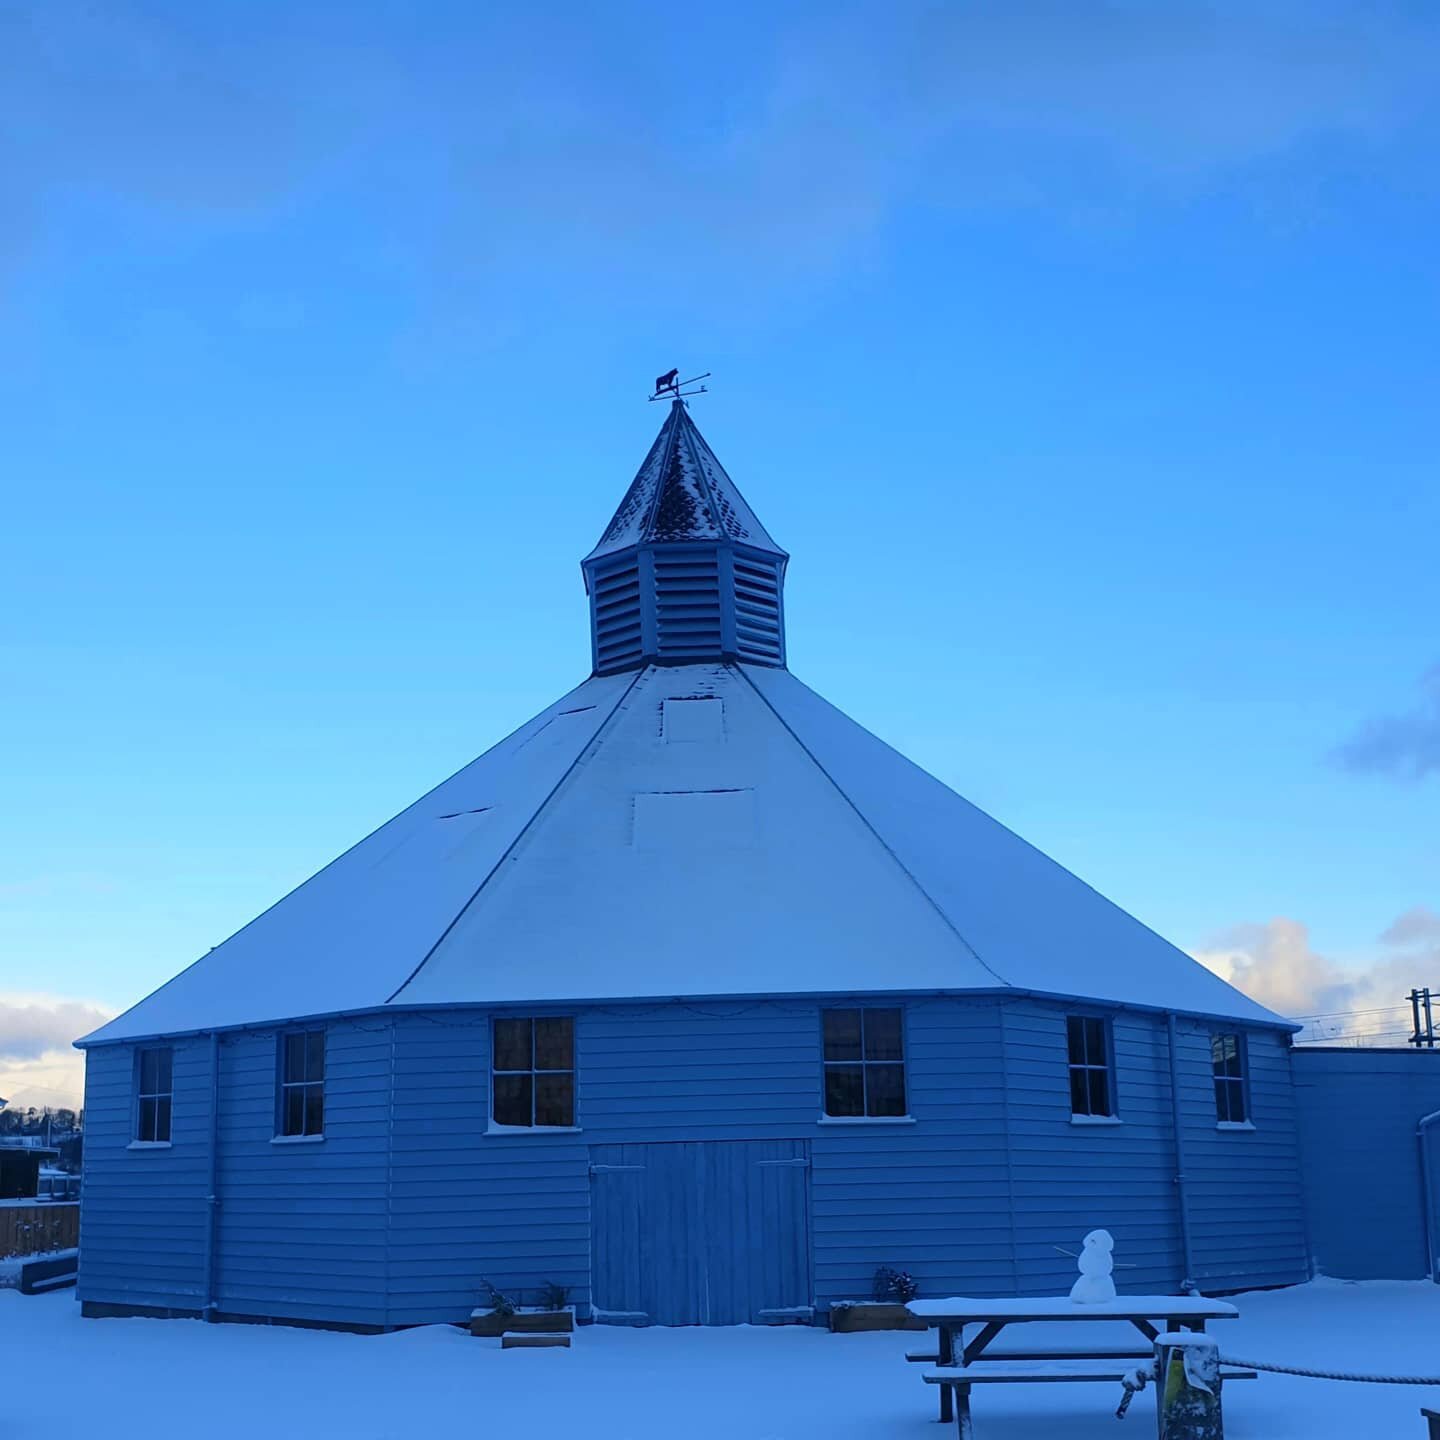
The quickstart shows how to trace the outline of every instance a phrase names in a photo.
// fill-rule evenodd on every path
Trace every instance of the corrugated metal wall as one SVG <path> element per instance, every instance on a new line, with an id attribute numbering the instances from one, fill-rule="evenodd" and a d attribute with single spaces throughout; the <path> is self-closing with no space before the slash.
<path id="1" fill-rule="evenodd" d="M 1300 1048 L 1293 1055 L 1306 1193 L 1315 1261 L 1320 1272 L 1341 1278 L 1422 1278 L 1430 1273 L 1426 1239 L 1425 1200 L 1417 1126 L 1421 1117 L 1440 1110 L 1440 1051 L 1406 1051 Z M 1440 1226 L 1434 1207 L 1439 1199 L 1431 1189 L 1432 1231 Z"/>
<path id="2" fill-rule="evenodd" d="M 1182 1278 L 1165 1019 L 1116 1011 L 1114 1025 L 1120 1125 L 1071 1125 L 1063 1006 L 979 997 L 895 1000 L 905 1008 L 909 1121 L 854 1124 L 821 1120 L 820 1000 L 573 1007 L 579 1075 L 576 1131 L 488 1134 L 489 1015 L 468 1010 L 359 1017 L 328 1027 L 325 1140 L 274 1142 L 275 1031 L 222 1036 L 217 1297 L 220 1312 L 384 1326 L 466 1318 L 487 1278 L 506 1291 L 561 1283 L 583 1307 L 591 1302 L 592 1160 L 597 1147 L 782 1140 L 809 1150 L 809 1261 L 817 1305 L 867 1296 L 878 1265 L 909 1268 L 926 1293 L 1044 1293 L 1069 1288 L 1074 1262 L 1062 1253 L 1097 1225 L 1112 1229 L 1128 1289 L 1170 1289 Z M 203 1301 L 209 1118 L 209 1039 L 177 1043 L 174 1145 L 168 1150 L 131 1150 L 133 1049 L 112 1046 L 90 1051 L 81 1297 L 91 1303 L 196 1309 Z M 1253 1133 L 1216 1130 L 1206 1026 L 1181 1022 L 1179 1059 L 1196 1276 L 1208 1290 L 1299 1281 L 1308 1273 L 1288 1055 L 1279 1036 L 1250 1032 Z"/>

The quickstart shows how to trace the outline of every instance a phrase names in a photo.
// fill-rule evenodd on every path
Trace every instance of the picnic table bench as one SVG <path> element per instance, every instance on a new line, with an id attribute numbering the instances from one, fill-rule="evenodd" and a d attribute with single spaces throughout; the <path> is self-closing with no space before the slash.
<path id="1" fill-rule="evenodd" d="M 1096 1382 L 1120 1383 L 1154 1355 L 1154 1341 L 1164 1331 L 1204 1332 L 1208 1320 L 1238 1318 L 1238 1309 L 1225 1301 L 1188 1296 L 1125 1296 L 1098 1304 L 1080 1305 L 1065 1297 L 990 1299 L 957 1298 L 911 1301 L 907 1309 L 939 1333 L 936 1353 L 912 1353 L 905 1358 L 934 1365 L 922 1378 L 940 1388 L 940 1420 L 955 1420 L 961 1440 L 969 1440 L 974 1431 L 970 1414 L 970 1389 L 973 1384 Z M 998 1337 L 1012 1324 L 1103 1322 L 1128 1324 L 1149 1342 L 1146 1348 L 1044 1346 L 991 1348 Z M 1222 1370 L 1222 1378 L 1254 1378 L 1254 1371 Z M 967 1342 L 965 1330 L 978 1325 L 978 1331 Z"/>

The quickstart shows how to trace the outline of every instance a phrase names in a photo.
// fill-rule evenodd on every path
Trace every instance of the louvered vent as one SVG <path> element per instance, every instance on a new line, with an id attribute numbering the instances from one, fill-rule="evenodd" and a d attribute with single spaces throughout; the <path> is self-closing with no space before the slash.
<path id="1" fill-rule="evenodd" d="M 716 657 L 722 652 L 721 607 L 718 551 L 711 550 L 671 555 L 656 551 L 654 561 L 657 638 L 656 652 L 660 658 L 673 661 Z"/>
<path id="2" fill-rule="evenodd" d="M 745 558 L 737 554 L 733 561 L 735 601 L 735 651 L 741 659 L 763 664 L 780 665 L 784 663 L 783 637 L 778 570 L 773 562 Z"/>
<path id="3" fill-rule="evenodd" d="M 639 665 L 643 654 L 639 572 L 637 557 L 632 551 L 607 567 L 597 567 L 592 576 L 592 629 L 595 670 L 602 673 Z"/>
<path id="4" fill-rule="evenodd" d="M 786 657 L 782 592 L 788 556 L 776 545 L 694 425 L 683 400 L 676 397 L 660 433 L 600 541 L 582 563 L 591 610 L 595 673 L 607 674 L 645 666 L 740 662 L 784 668 Z"/>

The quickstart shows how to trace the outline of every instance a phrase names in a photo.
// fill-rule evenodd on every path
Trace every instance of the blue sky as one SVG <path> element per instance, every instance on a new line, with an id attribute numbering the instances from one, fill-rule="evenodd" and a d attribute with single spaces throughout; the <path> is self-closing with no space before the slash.
<path id="1" fill-rule="evenodd" d="M 585 674 L 589 648 L 578 560 L 600 533 L 663 417 L 643 397 L 670 364 L 716 374 L 695 418 L 792 561 L 787 594 L 792 669 L 857 718 L 1169 936 L 1295 1012 L 1440 981 L 1440 729 L 1437 439 L 1440 19 L 1423 4 L 1092 4 L 612 6 L 0 4 L 0 335 L 7 522 L 1 535 L 0 1092 L 72 1085 L 57 1048 L 87 1015 L 128 1005 Z"/>

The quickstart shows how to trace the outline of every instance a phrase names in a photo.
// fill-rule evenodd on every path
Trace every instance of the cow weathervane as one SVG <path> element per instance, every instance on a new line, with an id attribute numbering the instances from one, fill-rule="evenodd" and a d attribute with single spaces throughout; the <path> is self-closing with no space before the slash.
<path id="1" fill-rule="evenodd" d="M 698 383 L 710 377 L 711 371 L 684 380 L 680 379 L 678 369 L 672 369 L 656 378 L 654 392 L 649 398 L 651 402 L 663 399 L 679 400 L 692 395 L 707 393 L 707 387 Z M 697 388 L 685 388 L 693 386 Z"/>

